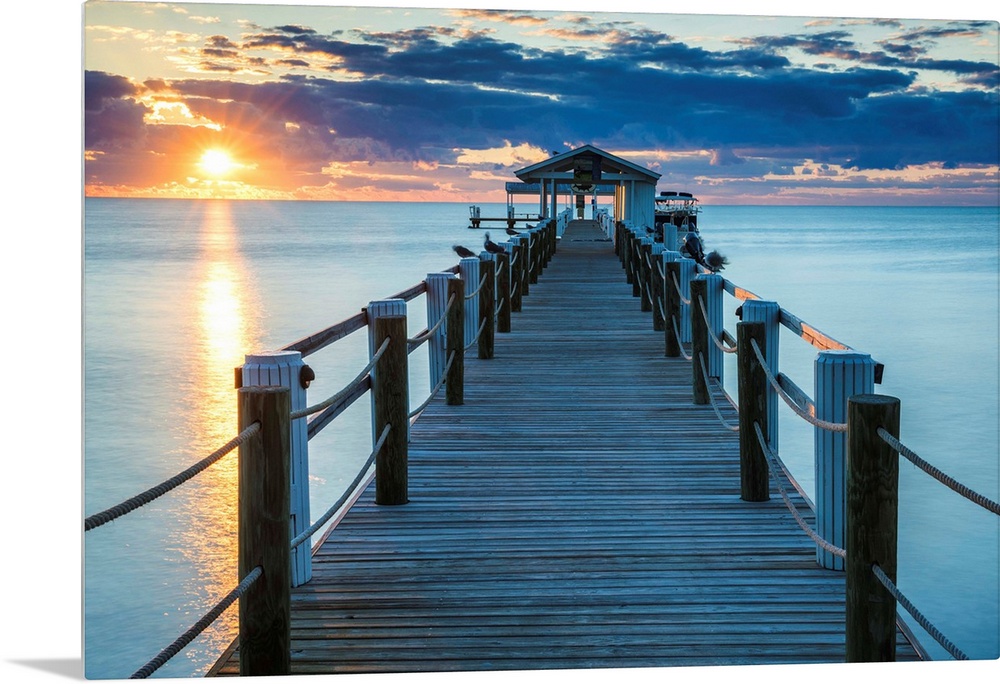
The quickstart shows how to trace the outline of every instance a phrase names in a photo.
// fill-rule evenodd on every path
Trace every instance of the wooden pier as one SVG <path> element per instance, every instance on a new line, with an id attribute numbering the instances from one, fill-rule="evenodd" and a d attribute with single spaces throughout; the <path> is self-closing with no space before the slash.
<path id="1" fill-rule="evenodd" d="M 775 493 L 767 503 L 741 500 L 739 438 L 721 425 L 711 406 L 692 403 L 691 362 L 664 356 L 663 333 L 653 333 L 649 313 L 642 313 L 609 242 L 591 221 L 571 223 L 542 279 L 533 285 L 511 332 L 496 336 L 494 359 L 465 358 L 464 406 L 446 406 L 443 394 L 431 403 L 412 426 L 409 448 L 409 504 L 376 507 L 373 483 L 315 553 L 310 582 L 292 589 L 291 674 L 303 674 L 803 663 L 839 663 L 845 661 L 845 573 L 819 567 L 814 546 Z M 209 675 L 238 675 L 239 648 L 234 644 Z M 902 634 L 897 635 L 896 660 L 918 660 L 918 653 Z M 803 517 L 813 523 L 809 505 L 779 473 Z M 737 418 L 720 388 L 709 388 L 731 422 Z"/>

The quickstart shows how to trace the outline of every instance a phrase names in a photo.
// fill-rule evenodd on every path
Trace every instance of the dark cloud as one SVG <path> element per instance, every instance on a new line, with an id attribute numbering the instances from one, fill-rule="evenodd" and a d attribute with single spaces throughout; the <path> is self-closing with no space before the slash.
<path id="1" fill-rule="evenodd" d="M 317 34 L 316 30 L 311 28 L 298 25 L 284 25 L 273 28 L 273 30 L 285 33 L 298 35 L 309 34 Z"/>
<path id="2" fill-rule="evenodd" d="M 238 50 L 220 35 L 205 42 L 206 69 L 227 73 L 249 65 L 264 66 L 264 58 L 247 59 L 242 50 L 273 50 L 281 55 L 267 64 L 302 67 L 320 63 L 332 63 L 330 78 L 297 73 L 267 82 L 243 83 L 218 77 L 145 83 L 150 90 L 169 90 L 195 114 L 219 123 L 244 146 L 266 153 L 288 167 L 313 175 L 332 162 L 371 161 L 453 162 L 456 149 L 499 147 L 510 141 L 559 150 L 567 140 L 628 148 L 711 151 L 711 165 L 740 168 L 740 173 L 792 174 L 792 165 L 800 160 L 865 169 L 936 163 L 947 165 L 995 164 L 998 141 L 997 65 L 985 61 L 933 59 L 922 42 L 976 29 L 970 24 L 895 36 L 875 51 L 861 49 L 847 31 L 756 38 L 733 50 L 710 50 L 686 44 L 671 36 L 622 23 L 602 27 L 588 20 L 577 24 L 574 31 L 604 31 L 601 43 L 574 43 L 548 49 L 530 48 L 482 33 L 460 35 L 450 28 L 420 27 L 392 33 L 355 33 L 354 41 L 293 24 L 248 34 Z M 88 72 L 85 85 L 88 148 L 141 138 L 145 108 L 135 100 L 136 87 L 126 79 L 101 72 Z M 919 69 L 958 73 L 968 90 L 942 93 L 915 86 Z M 815 68 L 795 67 L 784 53 L 792 49 L 856 65 L 846 70 L 830 60 Z M 498 12 L 496 20 L 513 21 L 518 15 Z"/>
<path id="3" fill-rule="evenodd" d="M 897 69 L 914 69 L 942 71 L 970 77 L 970 81 L 980 82 L 984 79 L 995 78 L 999 65 L 987 62 L 956 59 L 941 60 L 922 57 L 928 50 L 923 46 L 913 44 L 919 38 L 938 37 L 958 35 L 978 35 L 980 31 L 967 28 L 934 30 L 928 29 L 911 32 L 882 43 L 886 51 L 864 51 L 859 48 L 846 31 L 833 31 L 808 35 L 766 36 L 753 39 L 750 43 L 768 50 L 796 48 L 811 55 L 857 62 L 865 65 Z"/>
<path id="4" fill-rule="evenodd" d="M 138 93 L 137 87 L 126 78 L 97 71 L 86 71 L 84 77 L 84 142 L 87 150 L 106 150 L 134 145 L 142 139 L 144 134 L 144 117 L 148 109 L 130 98 Z"/>

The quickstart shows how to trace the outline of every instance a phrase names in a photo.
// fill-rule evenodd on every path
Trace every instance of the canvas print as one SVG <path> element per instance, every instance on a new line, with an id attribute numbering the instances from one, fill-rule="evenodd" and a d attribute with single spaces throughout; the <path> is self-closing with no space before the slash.
<path id="1" fill-rule="evenodd" d="M 83 4 L 83 649 L 87 679 L 390 673 L 623 671 L 662 668 L 931 661 L 1000 658 L 998 374 L 1000 67 L 996 20 L 632 13 L 557 5 L 535 9 L 91 1 Z"/>

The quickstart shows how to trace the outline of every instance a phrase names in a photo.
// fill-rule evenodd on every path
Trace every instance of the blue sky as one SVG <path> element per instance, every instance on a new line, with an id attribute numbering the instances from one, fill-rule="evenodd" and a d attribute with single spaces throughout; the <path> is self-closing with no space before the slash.
<path id="1" fill-rule="evenodd" d="M 663 173 L 661 185 L 686 189 L 717 203 L 996 204 L 998 155 L 998 24 L 992 19 L 889 19 L 608 13 L 566 3 L 549 11 L 362 7 L 220 4 L 93 2 L 86 5 L 84 107 L 87 194 L 93 195 L 467 201 L 503 199 L 502 187 L 514 170 L 587 142 Z M 208 149 L 226 156 L 226 164 L 210 173 L 201 162 Z"/>

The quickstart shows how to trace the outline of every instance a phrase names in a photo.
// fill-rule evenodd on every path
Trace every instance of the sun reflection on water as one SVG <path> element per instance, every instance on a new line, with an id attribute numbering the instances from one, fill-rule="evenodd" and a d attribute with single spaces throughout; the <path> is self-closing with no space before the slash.
<path id="1" fill-rule="evenodd" d="M 195 460 L 202 458 L 232 439 L 238 431 L 233 369 L 242 363 L 245 353 L 253 352 L 260 339 L 258 298 L 246 274 L 228 201 L 206 201 L 199 233 L 200 251 L 191 292 L 192 351 L 188 357 L 189 398 L 183 420 L 185 443 L 190 444 Z M 184 604 L 178 608 L 196 619 L 237 584 L 237 506 L 238 464 L 237 453 L 233 452 L 199 475 L 179 514 L 184 522 L 178 551 L 189 562 L 195 577 L 192 586 L 184 588 Z M 235 634 L 238 612 L 231 607 L 208 633 L 205 648 L 219 655 Z"/>

